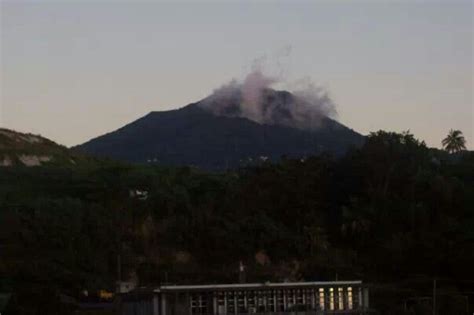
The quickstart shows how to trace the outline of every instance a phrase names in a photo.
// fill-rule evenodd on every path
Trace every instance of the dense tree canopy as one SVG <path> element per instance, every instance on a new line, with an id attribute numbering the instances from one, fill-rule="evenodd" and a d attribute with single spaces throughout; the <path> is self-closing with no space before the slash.
<path id="1" fill-rule="evenodd" d="M 242 260 L 247 267 L 249 281 L 324 280 L 359 278 L 371 283 L 397 283 L 390 288 L 397 292 L 388 303 L 392 306 L 401 304 L 404 297 L 425 293 L 412 279 L 444 279 L 455 292 L 463 292 L 465 279 L 474 280 L 472 265 L 474 260 L 474 156 L 470 151 L 455 158 L 441 151 L 430 149 L 408 132 L 402 134 L 379 131 L 370 135 L 362 148 L 353 150 L 341 158 L 322 156 L 299 159 L 283 159 L 280 163 L 262 162 L 224 173 L 207 173 L 191 168 L 164 168 L 118 164 L 110 162 L 73 167 L 0 168 L 0 239 L 1 245 L 0 290 L 14 292 L 12 313 L 36 314 L 33 310 L 40 305 L 47 310 L 46 293 L 50 300 L 51 310 L 59 309 L 53 297 L 60 293 L 76 297 L 81 290 L 113 289 L 117 274 L 117 255 L 121 257 L 123 279 L 135 272 L 143 286 L 165 281 L 177 283 L 204 282 L 236 282 L 238 262 Z M 385 300 L 381 294 L 373 304 L 383 310 Z M 137 198 L 136 191 L 148 191 L 147 198 Z"/>

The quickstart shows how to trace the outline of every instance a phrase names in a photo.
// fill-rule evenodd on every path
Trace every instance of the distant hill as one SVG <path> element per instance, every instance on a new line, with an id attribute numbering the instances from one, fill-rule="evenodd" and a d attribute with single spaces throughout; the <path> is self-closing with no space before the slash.
<path id="1" fill-rule="evenodd" d="M 23 133 L 4 128 L 0 128 L 0 167 L 25 166 L 30 167 L 34 166 L 53 165 L 74 165 L 85 159 L 81 156 L 72 152 L 66 147 L 58 144 L 48 139 L 41 136 L 28 133 Z"/>
<path id="2" fill-rule="evenodd" d="M 256 122 L 236 115 L 237 107 L 225 105 L 225 112 L 218 113 L 208 109 L 208 99 L 175 110 L 151 113 L 115 131 L 93 139 L 74 148 L 92 155 L 139 163 L 156 163 L 166 165 L 189 165 L 207 169 L 222 169 L 235 167 L 256 160 L 279 160 L 282 156 L 293 157 L 304 157 L 325 152 L 340 156 L 351 147 L 363 145 L 364 140 L 363 136 L 332 119 L 323 116 L 318 123 L 317 128 L 302 128 L 292 125 L 291 112 L 287 109 L 291 104 L 292 94 L 274 91 L 268 98 L 266 109 L 272 109 L 272 124 Z"/>

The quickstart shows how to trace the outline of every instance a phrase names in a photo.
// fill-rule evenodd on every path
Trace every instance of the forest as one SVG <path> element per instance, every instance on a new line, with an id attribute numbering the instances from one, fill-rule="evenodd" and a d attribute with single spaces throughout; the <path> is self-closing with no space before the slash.
<path id="1" fill-rule="evenodd" d="M 277 162 L 261 159 L 250 160 L 239 168 L 222 172 L 210 172 L 191 167 L 178 168 L 127 164 L 104 159 L 79 165 L 27 167 L 0 167 L 0 292 L 11 292 L 12 298 L 4 314 L 68 314 L 61 304 L 64 296 L 76 298 L 84 291 L 114 290 L 117 279 L 137 278 L 140 286 L 168 283 L 228 283 L 238 281 L 239 262 L 245 265 L 247 282 L 314 280 L 362 280 L 371 286 L 371 305 L 382 314 L 403 314 L 404 303 L 409 299 L 432 294 L 433 279 L 437 280 L 440 297 L 439 314 L 461 314 L 467 307 L 457 297 L 468 296 L 472 304 L 474 297 L 474 152 L 450 153 L 428 147 L 408 132 L 400 133 L 378 131 L 369 135 L 362 147 L 352 149 L 342 157 L 323 155 L 295 159 L 283 158 Z"/>

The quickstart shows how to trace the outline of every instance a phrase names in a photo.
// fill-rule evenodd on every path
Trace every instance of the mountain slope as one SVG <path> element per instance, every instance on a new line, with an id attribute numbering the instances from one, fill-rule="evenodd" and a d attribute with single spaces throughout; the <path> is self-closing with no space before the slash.
<path id="1" fill-rule="evenodd" d="M 320 123 L 319 129 L 307 130 L 281 124 L 262 124 L 240 117 L 224 115 L 218 115 L 206 109 L 200 101 L 176 110 L 160 112 L 153 112 L 115 131 L 96 138 L 76 147 L 77 149 L 94 155 L 141 163 L 156 163 L 168 165 L 191 165 L 207 169 L 220 169 L 239 166 L 250 159 L 257 159 L 265 157 L 275 160 L 283 156 L 294 157 L 302 157 L 323 152 L 328 152 L 339 156 L 352 146 L 358 146 L 363 143 L 364 137 L 330 118 L 324 117 Z"/>
<path id="2" fill-rule="evenodd" d="M 73 165 L 85 158 L 72 152 L 69 149 L 41 136 L 28 133 L 23 133 L 4 128 L 0 128 L 0 167 L 25 166 L 29 167 L 34 166 L 39 166 L 52 164 L 57 165 Z"/>

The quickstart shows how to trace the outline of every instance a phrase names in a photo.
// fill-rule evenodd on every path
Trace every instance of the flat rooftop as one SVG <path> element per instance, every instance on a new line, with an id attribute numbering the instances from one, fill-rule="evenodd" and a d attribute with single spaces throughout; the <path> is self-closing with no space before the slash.
<path id="1" fill-rule="evenodd" d="M 357 280 L 353 281 L 328 281 L 306 282 L 284 282 L 274 283 L 270 282 L 260 283 L 249 283 L 227 284 L 215 284 L 193 285 L 164 285 L 154 288 L 153 292 L 180 291 L 196 291 L 219 290 L 244 290 L 274 288 L 274 289 L 297 288 L 319 287 L 356 286 L 361 285 L 363 281 Z"/>

